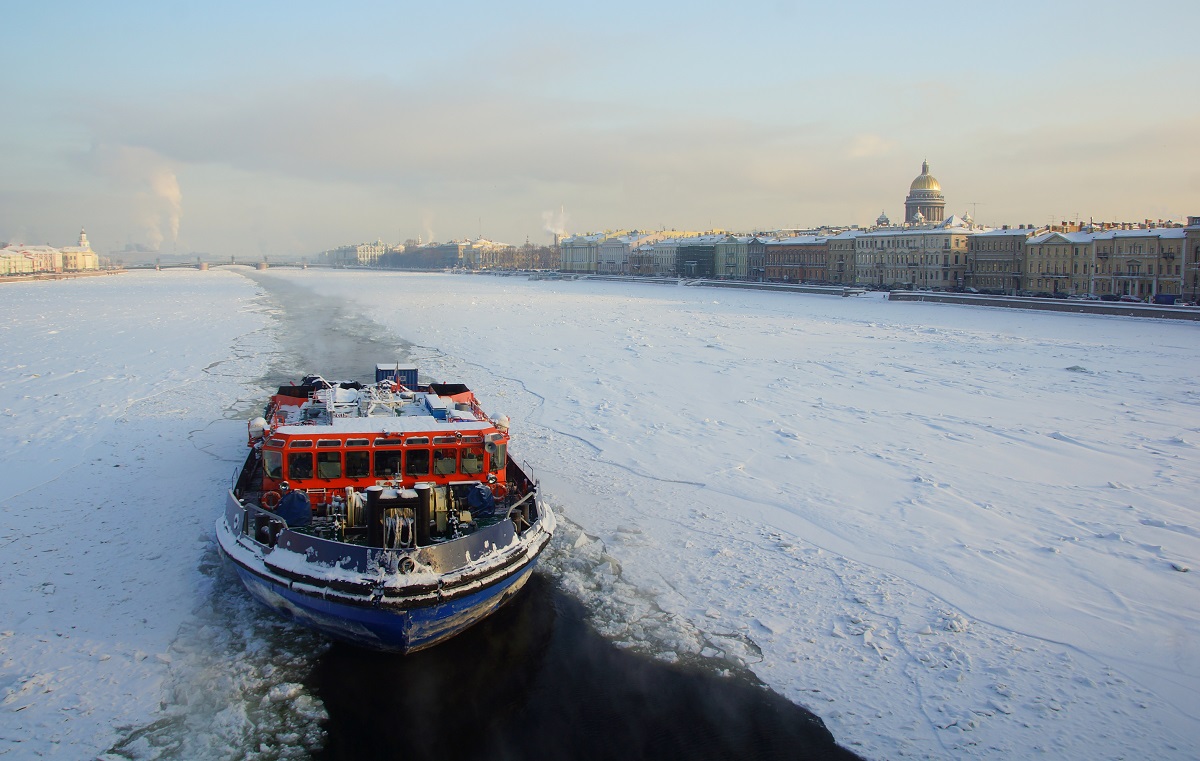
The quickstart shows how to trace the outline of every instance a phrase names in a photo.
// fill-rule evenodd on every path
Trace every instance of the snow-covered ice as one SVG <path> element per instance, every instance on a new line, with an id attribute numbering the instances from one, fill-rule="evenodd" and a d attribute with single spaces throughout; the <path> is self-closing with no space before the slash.
<path id="1" fill-rule="evenodd" d="M 611 638 L 670 659 L 699 654 L 743 663 L 771 687 L 820 714 L 840 742 L 871 758 L 1193 758 L 1200 752 L 1198 579 L 1200 455 L 1197 325 L 1161 321 L 625 283 L 532 281 L 479 276 L 309 272 L 262 274 L 327 295 L 407 340 L 426 377 L 467 382 L 489 408 L 513 418 L 513 452 L 533 469 L 563 521 L 543 564 L 592 609 L 596 625 Z M 203 570 L 219 505 L 271 345 L 268 315 L 253 282 L 230 272 L 148 274 L 2 288 L 0 440 L 5 450 L 0 505 L 0 754 L 49 753 L 68 744 L 100 753 L 125 736 L 114 727 L 147 727 L 178 702 L 180 660 L 193 659 L 213 581 Z M 254 678 L 255 703 L 289 705 L 296 716 L 320 717 L 293 670 Z"/>
<path id="2" fill-rule="evenodd" d="M 258 408 L 260 391 L 245 384 L 261 375 L 273 343 L 256 285 L 237 274 L 185 271 L 0 286 L 0 662 L 0 758 L 94 758 L 115 749 L 115 758 L 152 758 L 167 746 L 176 758 L 235 757 L 230 751 L 272 725 L 280 733 L 306 707 L 303 699 L 274 714 L 253 702 L 301 665 L 286 647 L 262 659 L 245 657 L 270 641 L 269 629 L 240 595 L 230 605 L 231 584 L 220 575 L 211 534 L 217 500 L 231 481 L 248 410 Z M 187 725 L 202 711 L 203 729 Z"/>

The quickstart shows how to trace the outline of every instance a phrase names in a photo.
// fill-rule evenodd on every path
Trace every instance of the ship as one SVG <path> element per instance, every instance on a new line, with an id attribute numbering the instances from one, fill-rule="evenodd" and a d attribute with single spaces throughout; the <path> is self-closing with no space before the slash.
<path id="1" fill-rule="evenodd" d="M 215 523 L 218 546 L 252 596 L 271 609 L 338 640 L 377 651 L 410 653 L 436 645 L 487 617 L 521 590 L 555 531 L 555 515 L 538 497 L 538 483 L 509 455 L 510 421 L 505 415 L 488 416 L 469 387 L 459 383 L 419 383 L 416 366 L 392 363 L 376 365 L 375 382 L 329 381 L 317 374 L 280 388 L 247 427 L 248 453 L 225 497 L 225 507 Z"/>

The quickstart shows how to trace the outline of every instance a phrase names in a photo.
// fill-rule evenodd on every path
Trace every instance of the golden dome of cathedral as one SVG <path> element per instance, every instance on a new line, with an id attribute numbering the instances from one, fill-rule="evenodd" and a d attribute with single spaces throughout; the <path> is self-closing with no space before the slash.
<path id="1" fill-rule="evenodd" d="M 936 178 L 929 174 L 929 167 L 927 161 L 923 161 L 922 168 L 922 172 L 918 177 L 914 179 L 910 186 L 910 191 L 941 191 L 940 185 Z"/>

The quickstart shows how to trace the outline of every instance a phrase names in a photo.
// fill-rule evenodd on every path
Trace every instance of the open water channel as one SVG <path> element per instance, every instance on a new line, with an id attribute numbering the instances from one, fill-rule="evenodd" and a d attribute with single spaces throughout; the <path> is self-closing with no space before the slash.
<path id="1" fill-rule="evenodd" d="M 858 757 L 837 745 L 818 717 L 762 686 L 751 674 L 729 662 L 698 659 L 672 665 L 611 644 L 589 623 L 592 612 L 558 587 L 552 575 L 539 569 L 519 596 L 481 624 L 436 648 L 409 656 L 386 655 L 326 642 L 256 606 L 229 571 L 213 568 L 216 619 L 240 619 L 237 627 L 211 620 L 199 627 L 197 639 L 219 637 L 226 658 L 246 656 L 252 665 L 240 667 L 266 684 L 259 708 L 250 700 L 246 711 L 267 717 L 271 704 L 299 690 L 312 697 L 311 723 L 321 729 L 288 731 L 289 714 L 276 712 L 270 737 L 244 736 L 246 756 L 327 759 L 602 759 L 852 759 Z M 262 383 L 264 391 L 312 372 L 339 379 L 366 378 L 377 361 L 405 361 L 410 346 L 369 320 L 349 314 L 340 303 L 265 273 L 251 275 L 267 291 L 278 316 L 278 351 Z M 185 727 L 172 728 L 174 752 L 153 755 L 182 757 L 193 744 L 178 736 Z M 115 755 L 134 758 L 141 738 L 131 738 Z M 217 631 L 254 633 L 233 641 Z M 547 552 L 570 552 L 569 547 L 551 545 Z M 225 710 L 215 707 L 207 713 L 219 718 Z"/>

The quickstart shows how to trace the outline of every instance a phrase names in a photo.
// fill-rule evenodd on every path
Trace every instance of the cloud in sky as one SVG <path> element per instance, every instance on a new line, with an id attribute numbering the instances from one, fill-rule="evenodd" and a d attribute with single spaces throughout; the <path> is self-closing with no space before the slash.
<path id="1" fill-rule="evenodd" d="M 1017 0 L 1009 20 L 970 7 L 930 23 L 875 3 L 823 10 L 779 1 L 730 9 L 610 4 L 604 10 L 524 3 L 474 13 L 408 5 L 326 12 L 317 21 L 300 14 L 218 5 L 181 19 L 158 7 L 143 24 L 124 11 L 64 21 L 23 5 L 25 27 L 106 40 L 86 57 L 73 48 L 32 68 L 19 48 L 11 52 L 26 70 L 1 87 L 13 110 L 0 125 L 0 155 L 21 191 L 0 189 L 0 240 L 25 230 L 60 236 L 84 224 L 100 246 L 137 238 L 193 249 L 308 253 L 357 240 L 485 236 L 512 242 L 549 240 L 553 228 L 575 232 L 619 227 L 746 228 L 872 221 L 882 207 L 896 218 L 909 182 L 928 157 L 956 213 L 975 202 L 985 223 L 1036 221 L 1071 211 L 1112 219 L 1200 210 L 1200 150 L 1189 136 L 1200 128 L 1200 106 L 1175 87 L 1200 66 L 1195 51 L 1153 45 L 1141 56 L 1106 56 L 1098 45 L 1051 45 L 1037 29 L 1088 19 L 1084 40 L 1124 34 L 1132 47 L 1149 45 L 1155 35 L 1129 22 L 1123 5 L 1066 3 L 1050 6 Z M 1153 0 L 1139 11 L 1180 24 L 1200 17 L 1193 5 Z"/>
<path id="2" fill-rule="evenodd" d="M 876 134 L 860 134 L 853 137 L 846 150 L 846 155 L 852 159 L 874 158 L 888 155 L 896 145 L 895 141 L 889 140 Z"/>
<path id="3" fill-rule="evenodd" d="M 146 242 L 154 249 L 159 249 L 165 242 L 171 244 L 178 240 L 183 211 L 183 199 L 178 179 L 170 163 L 161 155 L 146 147 L 116 144 L 94 143 L 88 153 L 81 157 L 80 164 L 110 181 L 115 189 L 130 199 L 130 213 L 140 226 Z"/>

